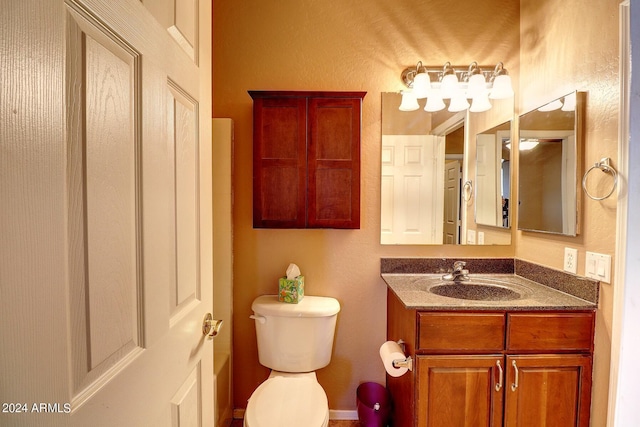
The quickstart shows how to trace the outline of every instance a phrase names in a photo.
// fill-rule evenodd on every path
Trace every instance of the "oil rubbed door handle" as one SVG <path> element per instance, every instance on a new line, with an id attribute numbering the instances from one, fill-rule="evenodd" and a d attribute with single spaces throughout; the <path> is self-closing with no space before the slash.
<path id="1" fill-rule="evenodd" d="M 503 385 L 504 371 L 501 365 L 500 360 L 497 360 L 496 363 L 497 366 L 499 371 L 499 380 L 497 384 L 496 382 L 495 389 L 498 392 L 502 389 Z"/>
<path id="2" fill-rule="evenodd" d="M 511 390 L 515 392 L 518 387 L 519 377 L 519 371 L 515 360 L 513 360 L 512 363 L 512 365 L 514 369 L 515 374 L 514 381 L 511 386 Z"/>

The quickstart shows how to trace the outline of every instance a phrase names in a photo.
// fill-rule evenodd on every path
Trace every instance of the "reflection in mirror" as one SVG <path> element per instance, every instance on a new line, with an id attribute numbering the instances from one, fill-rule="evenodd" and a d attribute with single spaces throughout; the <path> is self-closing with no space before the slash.
<path id="1" fill-rule="evenodd" d="M 583 138 L 582 126 L 586 94 L 582 92 L 575 92 L 519 117 L 519 158 L 518 175 L 519 191 L 518 230 L 536 231 L 573 236 L 579 235 L 578 210 L 580 196 L 579 185 L 581 173 Z"/>
<path id="2" fill-rule="evenodd" d="M 489 122 L 496 124 L 512 118 L 513 114 L 513 98 L 496 102 L 490 111 L 479 113 L 470 113 L 466 111 L 455 113 L 445 110 L 430 113 L 420 109 L 413 111 L 398 111 L 402 96 L 398 93 L 382 93 L 382 102 L 381 244 L 481 244 L 483 241 L 470 240 L 467 233 L 488 238 L 484 244 L 510 244 L 510 232 L 503 232 L 504 236 L 494 239 L 491 230 L 486 233 L 474 224 L 472 210 L 468 215 L 467 210 L 472 208 L 474 200 L 466 201 L 462 199 L 462 183 L 475 177 L 475 168 L 470 170 L 468 164 L 475 164 L 475 144 L 469 148 L 468 138 L 469 128 L 481 130 L 486 129 Z M 497 114 L 501 116 L 500 122 L 491 119 Z"/>
<path id="3" fill-rule="evenodd" d="M 475 220 L 477 224 L 498 227 L 510 228 L 510 177 L 511 165 L 510 158 L 511 136 L 511 121 L 509 121 L 482 132 L 476 134 L 476 173 L 475 196 Z"/>

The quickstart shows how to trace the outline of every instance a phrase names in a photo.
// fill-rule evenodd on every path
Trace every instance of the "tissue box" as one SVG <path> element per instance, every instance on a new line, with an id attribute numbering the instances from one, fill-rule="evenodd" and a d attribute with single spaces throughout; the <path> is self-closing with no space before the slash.
<path id="1" fill-rule="evenodd" d="M 304 295 L 304 275 L 299 275 L 295 279 L 289 280 L 285 277 L 279 278 L 279 290 L 278 294 L 279 298 L 279 301 L 289 303 L 298 303 L 303 299 Z"/>

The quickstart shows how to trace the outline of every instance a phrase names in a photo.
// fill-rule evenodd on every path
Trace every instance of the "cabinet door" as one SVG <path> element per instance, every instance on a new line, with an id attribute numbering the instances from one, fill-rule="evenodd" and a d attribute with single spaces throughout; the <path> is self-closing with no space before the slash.
<path id="1" fill-rule="evenodd" d="M 319 228 L 360 228 L 360 146 L 361 98 L 309 98 L 308 201 L 308 226 Z"/>
<path id="2" fill-rule="evenodd" d="M 417 390 L 418 400 L 417 409 L 418 427 L 502 427 L 503 399 L 503 391 L 502 370 L 504 361 L 501 355 L 481 356 L 417 356 L 417 371 L 418 381 Z"/>
<path id="3" fill-rule="evenodd" d="M 591 372 L 592 358 L 587 355 L 532 355 L 530 356 L 507 356 L 507 381 L 505 387 L 506 400 L 505 413 L 505 427 L 589 427 L 591 387 Z"/>
<path id="4" fill-rule="evenodd" d="M 284 97 L 280 98 L 254 98 L 253 193 L 253 217 L 254 227 L 289 228 L 301 228 L 306 226 L 306 110 L 306 98 Z"/>

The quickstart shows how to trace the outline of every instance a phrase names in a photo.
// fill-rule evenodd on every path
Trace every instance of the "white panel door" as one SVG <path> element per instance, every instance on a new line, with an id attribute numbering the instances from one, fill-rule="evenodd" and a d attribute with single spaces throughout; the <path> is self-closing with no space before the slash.
<path id="1" fill-rule="evenodd" d="M 162 7 L 180 18 L 171 26 L 161 25 L 155 17 L 162 8 L 149 11 L 137 0 L 28 0 L 3 2 L 0 33 L 3 44 L 1 85 L 1 206 L 0 308 L 2 341 L 0 401 L 14 404 L 0 414 L 0 425 L 95 426 L 207 426 L 213 424 L 213 342 L 202 333 L 203 317 L 212 310 L 211 72 L 210 68 L 211 8 L 209 1 L 165 1 Z M 185 33 L 181 41 L 176 38 L 176 27 Z"/>
<path id="2" fill-rule="evenodd" d="M 444 138 L 428 135 L 383 135 L 383 152 L 381 202 L 383 207 L 381 211 L 381 244 L 442 244 L 443 221 L 444 167 Z"/>
<path id="3" fill-rule="evenodd" d="M 445 162 L 444 195 L 444 210 L 443 241 L 444 244 L 460 244 L 460 211 L 461 173 L 461 163 L 458 159 Z"/>
<path id="4" fill-rule="evenodd" d="M 480 224 L 498 226 L 502 224 L 502 217 L 500 189 L 499 172 L 500 156 L 502 145 L 494 134 L 478 134 L 476 142 L 476 174 L 475 197 L 475 223 Z"/>

